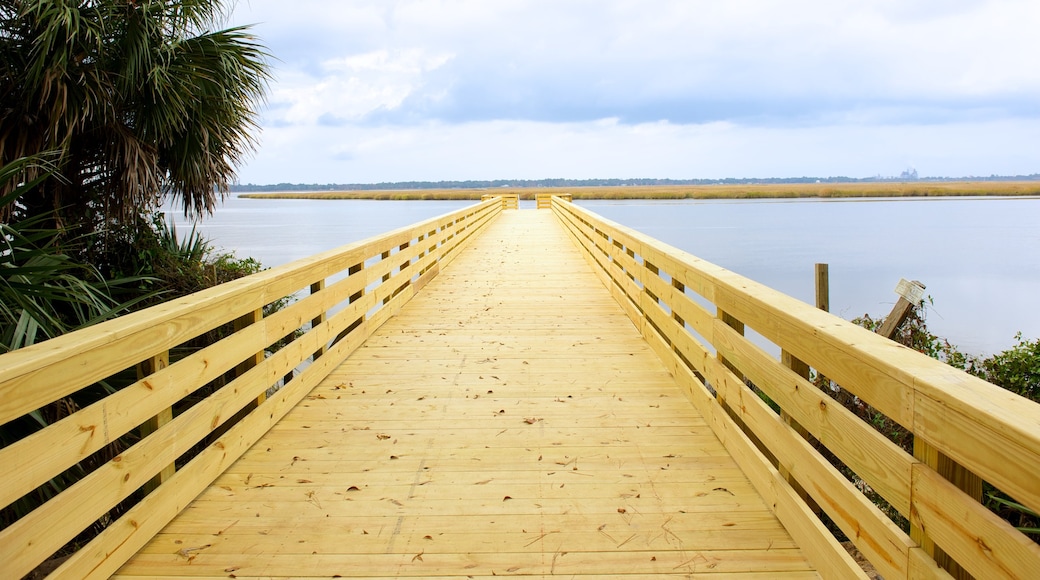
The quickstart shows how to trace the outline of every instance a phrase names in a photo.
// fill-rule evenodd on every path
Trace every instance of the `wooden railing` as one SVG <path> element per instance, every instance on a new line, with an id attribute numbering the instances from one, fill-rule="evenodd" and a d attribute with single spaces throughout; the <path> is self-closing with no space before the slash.
<path id="1" fill-rule="evenodd" d="M 493 199 L 498 199 L 503 205 L 503 209 L 511 209 L 515 210 L 519 208 L 519 194 L 515 193 L 498 193 L 494 194 L 483 194 L 481 197 L 481 201 L 487 201 Z"/>
<path id="2" fill-rule="evenodd" d="M 980 578 L 1036 578 L 1040 572 L 1040 547 L 980 504 L 981 480 L 992 484 L 1032 510 L 1040 511 L 1040 405 L 1036 404 L 789 297 L 557 198 L 551 204 L 603 281 L 671 371 L 789 531 L 826 578 L 863 576 L 863 572 L 824 524 L 837 526 L 885 579 L 947 576 L 946 569 Z M 914 454 L 906 452 L 809 380 L 810 373 L 820 373 L 914 434 Z M 865 495 L 870 488 L 909 522 L 905 530 Z M 781 348 L 780 357 L 771 355 L 744 336 L 747 328 Z"/>
<path id="3" fill-rule="evenodd" d="M 572 194 L 568 193 L 550 194 L 552 193 L 538 193 L 535 195 L 536 199 L 536 209 L 551 209 L 551 199 L 554 197 L 559 197 L 566 201 L 572 201 Z"/>
<path id="4" fill-rule="evenodd" d="M 459 252 L 460 246 L 502 212 L 503 202 L 493 200 L 273 269 L 0 356 L 0 425 L 25 422 L 42 408 L 96 388 L 98 382 L 136 370 L 141 378 L 0 449 L 0 506 L 10 506 L 28 496 L 54 496 L 0 532 L 0 577 L 19 579 L 91 528 L 105 529 L 63 563 L 51 576 L 59 578 L 107 578 L 219 475 Z M 218 328 L 229 334 L 214 344 L 184 355 L 178 347 Z M 84 467 L 98 452 L 120 440 L 129 447 L 87 473 Z M 299 293 L 306 295 L 264 317 L 265 306 Z M 50 487 L 54 478 L 70 479 L 72 471 L 79 479 L 61 490 Z M 126 507 L 126 499 L 143 496 L 133 507 Z"/>

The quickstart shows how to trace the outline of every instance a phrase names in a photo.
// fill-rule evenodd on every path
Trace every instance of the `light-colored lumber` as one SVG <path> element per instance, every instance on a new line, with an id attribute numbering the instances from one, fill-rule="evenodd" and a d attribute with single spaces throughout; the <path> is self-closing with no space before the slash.
<path id="1" fill-rule="evenodd" d="M 721 437 L 732 430 L 751 441 L 758 452 L 810 497 L 789 505 L 808 514 L 821 506 L 886 577 L 944 577 L 939 563 L 955 571 L 958 563 L 986 577 L 1004 570 L 1040 569 L 1035 544 L 1006 524 L 987 526 L 991 515 L 979 503 L 981 479 L 990 482 L 1035 510 L 1040 503 L 1036 474 L 1040 467 L 1040 406 L 754 282 L 573 205 L 556 202 L 552 206 L 603 281 L 668 368 L 686 384 L 684 390 Z M 868 404 L 913 432 L 916 447 L 940 458 L 923 462 L 898 447 L 806 380 L 813 369 L 856 396 L 861 412 Z M 822 452 L 825 446 L 857 474 L 856 487 L 878 493 L 920 530 L 931 524 L 920 542 L 941 536 L 955 554 L 954 561 L 930 559 L 931 545 L 919 547 L 832 468 Z M 819 557 L 828 549 L 794 531 L 804 520 L 784 520 L 815 563 L 832 572 Z M 775 360 L 742 336 L 745 325 L 781 348 L 782 360 Z M 935 505 L 936 489 L 924 492 L 923 481 L 937 481 L 956 489 L 942 477 L 948 477 L 968 491 L 949 492 L 942 507 Z M 715 305 L 717 319 L 709 322 L 702 307 L 705 301 Z M 989 542 L 1003 547 L 980 561 L 975 552 L 988 553 Z M 780 410 L 768 409 L 758 393 L 766 394 Z M 979 524 L 969 532 L 962 524 L 963 515 Z M 745 470 L 762 467 L 752 460 L 741 464 Z"/>
<path id="2" fill-rule="evenodd" d="M 233 573 L 237 576 L 339 574 L 346 576 L 546 574 L 814 574 L 802 552 L 634 326 L 595 277 L 550 212 L 510 212 L 503 215 L 363 345 L 313 389 L 119 571 L 118 577 Z"/>
<path id="3" fill-rule="evenodd" d="M 0 451 L 13 467 L 28 466 L 4 477 L 2 500 L 10 501 L 123 434 L 157 416 L 213 378 L 237 367 L 237 378 L 169 421 L 158 420 L 145 438 L 0 532 L 0 555 L 5 573 L 20 577 L 147 482 L 152 493 L 61 566 L 54 574 L 107 576 L 164 523 L 198 492 L 276 421 L 278 404 L 266 405 L 265 395 L 282 381 L 297 387 L 301 398 L 374 329 L 390 317 L 415 293 L 411 282 L 434 264 L 443 262 L 499 214 L 497 204 L 483 204 L 282 267 L 273 279 L 269 271 L 50 341 L 39 348 L 21 349 L 0 368 L 0 391 L 11 389 L 22 394 L 9 404 L 14 413 L 42 397 L 63 396 L 117 369 L 126 360 L 148 363 L 159 359 L 170 346 L 236 318 L 242 321 L 229 338 L 165 367 L 149 363 L 151 373 L 132 385 Z M 259 307 L 327 278 L 340 264 L 353 275 L 266 318 L 258 316 Z M 188 476 L 169 476 L 167 482 L 190 480 L 191 484 L 154 485 L 179 455 L 207 437 L 213 442 L 201 455 L 207 462 L 192 461 Z M 300 327 L 304 320 L 314 321 L 351 293 L 358 298 L 331 317 L 326 317 L 270 357 L 261 356 L 268 345 Z M 339 360 L 310 363 L 301 374 L 286 374 L 332 343 Z M 390 257 L 367 268 L 359 267 L 379 244 L 389 244 L 400 252 L 375 252 Z M 424 236 L 424 248 L 411 245 L 415 234 Z M 60 376 L 68 364 L 78 365 L 75 373 Z M 23 389 L 26 379 L 34 380 L 33 389 Z M 353 324 L 360 316 L 366 320 L 360 327 Z"/>

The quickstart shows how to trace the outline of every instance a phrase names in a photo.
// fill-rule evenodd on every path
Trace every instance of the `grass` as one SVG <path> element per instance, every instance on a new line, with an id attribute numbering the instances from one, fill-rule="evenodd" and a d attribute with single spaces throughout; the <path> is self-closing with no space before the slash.
<path id="1" fill-rule="evenodd" d="M 389 190 L 262 193 L 239 194 L 243 198 L 412 200 L 479 200 L 482 195 L 490 193 L 515 193 L 525 200 L 530 200 L 540 193 L 570 193 L 574 199 L 755 199 L 798 198 L 863 198 L 977 196 L 1040 196 L 1040 181 L 971 181 L 919 182 L 874 182 L 730 185 L 627 186 L 611 187 L 455 189 Z"/>

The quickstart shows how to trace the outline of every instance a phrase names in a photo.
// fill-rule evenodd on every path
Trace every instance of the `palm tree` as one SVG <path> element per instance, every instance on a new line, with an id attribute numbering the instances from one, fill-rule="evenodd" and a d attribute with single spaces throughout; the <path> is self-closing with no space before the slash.
<path id="1" fill-rule="evenodd" d="M 270 79 L 266 53 L 246 27 L 212 30 L 225 13 L 220 0 L 1 0 L 0 5 L 0 165 L 47 150 L 59 150 L 58 178 L 49 179 L 0 209 L 0 219 L 7 220 L 17 212 L 29 216 L 58 211 L 58 224 L 97 227 L 128 223 L 154 210 L 167 195 L 182 203 L 186 214 L 209 213 L 234 179 L 235 166 L 255 147 L 256 109 Z M 30 181 L 37 176 L 29 172 L 22 181 Z"/>

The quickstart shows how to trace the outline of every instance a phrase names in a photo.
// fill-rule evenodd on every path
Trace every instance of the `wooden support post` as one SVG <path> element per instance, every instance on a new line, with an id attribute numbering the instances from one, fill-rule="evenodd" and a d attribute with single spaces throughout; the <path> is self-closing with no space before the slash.
<path id="1" fill-rule="evenodd" d="M 157 355 L 143 361 L 136 366 L 138 380 L 142 379 L 169 366 L 169 351 L 163 351 Z M 146 421 L 139 429 L 140 438 L 144 438 L 153 433 L 173 419 L 173 408 L 162 409 L 159 414 Z M 175 473 L 176 465 L 172 463 L 165 467 L 143 487 L 145 496 L 150 493 Z"/>
<path id="2" fill-rule="evenodd" d="M 644 259 L 644 268 L 654 275 L 659 277 L 659 269 L 655 265 Z M 653 292 L 648 289 L 646 284 L 644 283 L 643 291 L 656 303 L 659 303 L 659 297 L 654 294 Z M 619 243 L 615 241 L 615 245 L 620 248 L 622 247 Z"/>
<path id="3" fill-rule="evenodd" d="M 825 311 L 829 311 L 829 265 L 824 263 L 816 263 L 815 268 L 815 289 L 816 307 Z M 810 366 L 805 362 L 799 359 L 785 349 L 781 349 L 781 363 L 803 379 L 810 380 Z M 816 515 L 821 513 L 820 507 L 794 478 L 787 467 L 781 464 L 777 467 L 781 474 Z M 782 409 L 780 414 L 781 418 L 805 439 L 809 441 L 809 434 L 787 411 Z"/>
<path id="4" fill-rule="evenodd" d="M 895 290 L 900 296 L 892 310 L 878 331 L 882 336 L 891 339 L 912 311 L 914 307 L 921 303 L 925 286 L 920 282 L 901 279 Z"/>
<path id="5" fill-rule="evenodd" d="M 915 437 L 913 445 L 914 457 L 937 472 L 971 497 L 982 503 L 982 481 L 980 477 L 959 464 L 922 439 Z M 890 339 L 895 336 L 899 328 L 917 305 L 921 303 L 925 285 L 917 281 L 909 281 L 901 279 L 895 290 L 900 296 L 891 312 L 876 333 Z M 963 568 L 949 557 L 918 525 L 912 515 L 911 520 L 911 538 L 921 546 L 935 561 L 955 578 L 964 579 L 973 578 Z"/>
<path id="6" fill-rule="evenodd" d="M 634 250 L 626 247 L 625 251 L 628 256 L 634 261 L 636 261 L 636 256 Z M 626 275 L 632 280 L 634 281 L 635 277 L 634 273 L 625 270 Z"/>
<path id="7" fill-rule="evenodd" d="M 672 278 L 671 286 L 681 293 L 685 293 L 685 285 L 680 281 L 674 278 Z M 683 318 L 673 311 L 672 317 L 679 325 L 685 329 L 685 321 Z"/>
<path id="8" fill-rule="evenodd" d="M 815 269 L 816 307 L 821 310 L 829 312 L 829 265 L 825 263 L 816 263 Z"/>
<path id="9" fill-rule="evenodd" d="M 391 296 L 394 297 L 404 290 L 411 282 L 410 280 L 406 280 L 399 288 L 395 289 Z M 399 265 L 396 269 L 398 272 L 402 272 L 408 268 L 412 263 L 411 259 L 409 259 Z M 405 242 L 399 246 L 399 252 L 402 252 L 411 246 L 411 242 Z"/>
<path id="10" fill-rule="evenodd" d="M 381 260 L 387 260 L 390 256 L 390 251 L 385 251 L 381 253 Z M 384 283 L 388 281 L 392 274 L 388 272 L 382 276 L 381 281 Z M 392 296 L 388 295 L 382 301 L 383 305 L 387 304 L 390 300 Z"/>
<path id="11" fill-rule="evenodd" d="M 914 457 L 933 469 L 971 497 L 981 503 L 983 491 L 982 479 L 977 475 L 956 462 L 922 439 L 915 437 L 914 442 Z M 916 520 L 913 516 L 913 504 L 911 504 L 911 538 L 919 544 L 937 563 L 954 577 L 960 580 L 970 580 L 972 576 L 938 546 L 934 542 L 917 524 Z"/>
<path id="12" fill-rule="evenodd" d="M 818 504 L 793 477 L 787 466 L 780 464 L 778 468 L 779 472 L 814 513 L 819 515 L 821 510 Z M 804 379 L 808 380 L 810 376 L 810 366 L 787 351 L 781 349 L 781 363 Z M 794 419 L 787 411 L 782 409 L 780 415 L 782 420 L 808 441 L 810 437 L 809 432 Z"/>
<path id="13" fill-rule="evenodd" d="M 333 341 L 334 344 L 345 338 L 350 332 L 359 326 L 364 322 L 366 316 L 363 312 L 356 321 L 353 322 L 347 327 L 339 333 Z M 356 275 L 364 269 L 364 262 L 348 267 L 348 276 Z M 348 304 L 353 303 L 362 298 L 366 292 L 365 288 L 362 288 L 349 297 Z"/>
<path id="14" fill-rule="evenodd" d="M 814 268 L 815 272 L 815 299 L 817 308 L 829 313 L 829 265 L 825 263 L 816 263 Z M 829 384 L 829 380 L 822 374 L 818 374 L 815 383 L 820 388 Z M 805 378 L 809 378 L 806 374 Z"/>
<path id="15" fill-rule="evenodd" d="M 732 328 L 739 334 L 743 336 L 745 332 L 745 327 L 744 323 L 717 307 L 716 318 Z M 744 375 L 720 353 L 716 353 L 716 357 L 742 381 L 746 380 Z M 719 401 L 724 404 L 724 398 Z"/>
<path id="16" fill-rule="evenodd" d="M 234 321 L 234 329 L 236 333 L 248 326 L 260 322 L 263 318 L 263 309 L 259 308 L 239 318 Z M 235 377 L 245 374 L 247 371 L 261 363 L 265 357 L 265 353 L 262 349 L 235 367 Z M 256 406 L 262 403 L 266 400 L 266 392 L 259 395 L 255 402 Z"/>
<path id="17" fill-rule="evenodd" d="M 327 313 L 323 310 L 318 316 L 312 319 L 311 324 L 312 329 L 324 323 L 327 319 Z M 310 292 L 312 295 L 324 290 L 326 281 L 323 279 L 310 285 Z M 322 356 L 327 350 L 327 346 L 323 345 L 316 351 L 312 354 L 312 360 L 316 360 Z"/>
<path id="18" fill-rule="evenodd" d="M 719 403 L 729 416 L 773 466 L 778 466 L 779 462 L 768 446 L 763 443 L 756 433 L 749 429 L 738 412 L 727 401 L 723 390 L 717 388 L 716 397 Z M 743 337 L 745 333 L 745 325 L 742 321 L 717 307 L 716 317 Z M 747 386 L 748 381 L 746 376 L 735 365 L 730 362 L 721 353 L 716 352 L 717 359 L 726 367 L 736 375 L 740 382 Z M 742 393 L 751 393 L 750 388 L 744 388 Z"/>

